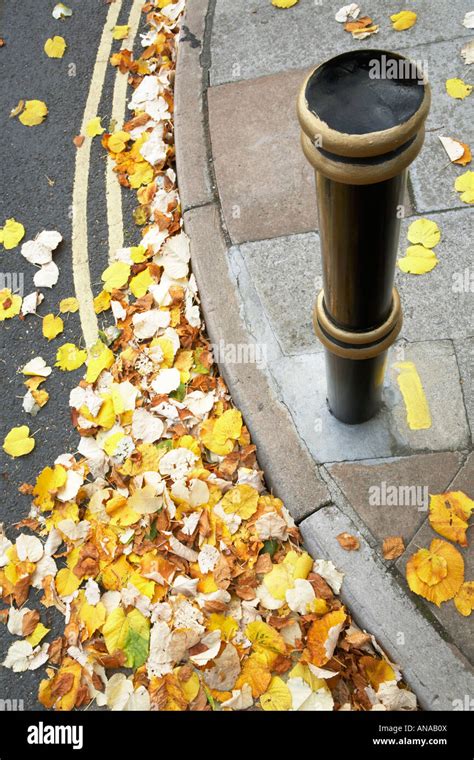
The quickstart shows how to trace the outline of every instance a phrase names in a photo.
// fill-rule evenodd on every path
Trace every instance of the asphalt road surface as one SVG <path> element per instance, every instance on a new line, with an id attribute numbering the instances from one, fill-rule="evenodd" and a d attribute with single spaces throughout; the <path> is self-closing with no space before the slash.
<path id="1" fill-rule="evenodd" d="M 59 300 L 70 296 L 85 297 L 85 292 L 75 292 L 72 261 L 73 208 L 73 188 L 76 170 L 76 148 L 72 139 L 80 132 L 102 35 L 110 13 L 118 14 L 116 24 L 127 24 L 133 4 L 132 0 L 114 0 L 113 4 L 98 0 L 66 0 L 74 15 L 63 20 L 55 20 L 51 15 L 56 0 L 0 0 L 0 35 L 6 43 L 0 49 L 2 84 L 0 91 L 0 227 L 10 216 L 21 222 L 27 231 L 23 243 L 44 229 L 58 230 L 64 238 L 53 257 L 60 269 L 59 282 L 51 289 L 41 288 L 45 298 L 38 310 L 39 314 L 58 313 Z M 17 317 L 0 323 L 0 388 L 1 392 L 0 435 L 1 442 L 12 427 L 27 424 L 36 439 L 36 448 L 28 455 L 13 460 L 0 449 L 0 521 L 5 524 L 9 536 L 13 541 L 17 534 L 14 524 L 28 514 L 30 498 L 19 494 L 18 487 L 23 482 L 32 483 L 39 472 L 62 453 L 76 451 L 78 436 L 71 423 L 68 401 L 69 393 L 82 376 L 84 368 L 69 373 L 55 368 L 43 387 L 51 394 L 48 402 L 34 418 L 22 410 L 22 399 L 26 391 L 19 369 L 33 357 L 41 355 L 49 366 L 54 366 L 57 347 L 67 342 L 85 345 L 79 313 L 62 315 L 65 323 L 64 332 L 49 343 L 43 336 L 41 319 L 31 314 L 23 321 Z M 101 291 L 100 275 L 107 265 L 109 242 L 106 195 L 106 153 L 96 136 L 91 144 L 87 200 L 87 253 L 93 296 Z M 24 699 L 24 709 L 38 709 L 37 686 L 44 670 L 19 674 L 0 667 L 0 699 Z M 22 295 L 35 291 L 33 279 L 36 269 L 20 255 L 20 246 L 7 252 L 0 245 L 1 271 L 4 284 L 10 275 L 18 283 L 23 282 Z M 46 102 L 49 112 L 43 124 L 29 128 L 8 115 L 21 99 L 38 99 Z M 118 70 L 107 64 L 103 86 L 94 88 L 99 97 L 98 112 L 106 129 L 110 126 L 113 92 Z M 136 202 L 133 191 L 123 192 L 124 244 L 137 244 L 140 236 L 130 214 Z M 63 35 L 67 44 L 65 55 L 60 60 L 48 58 L 43 49 L 45 41 L 55 35 Z M 53 629 L 47 640 L 52 640 L 55 626 L 54 612 L 41 607 L 42 622 Z M 0 660 L 12 639 L 4 625 L 0 625 Z M 112 53 L 120 49 L 122 41 L 112 40 Z M 107 324 L 107 317 L 98 315 L 99 328 Z M 28 606 L 39 606 L 31 598 Z"/>

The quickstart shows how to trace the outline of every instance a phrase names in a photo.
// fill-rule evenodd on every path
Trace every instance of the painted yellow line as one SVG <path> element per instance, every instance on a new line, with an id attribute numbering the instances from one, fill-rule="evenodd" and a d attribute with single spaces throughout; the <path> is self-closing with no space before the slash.
<path id="1" fill-rule="evenodd" d="M 76 158 L 72 205 L 72 255 L 73 275 L 75 291 L 79 304 L 80 321 L 85 343 L 88 348 L 95 343 L 98 337 L 98 322 L 93 306 L 93 296 L 90 279 L 88 251 L 87 206 L 91 143 L 91 138 L 86 137 L 84 143 L 76 152 Z M 80 133 L 85 136 L 87 122 L 97 115 L 107 67 L 112 45 L 112 29 L 116 24 L 123 0 L 117 0 L 110 5 L 98 49 L 83 117 Z"/>
<path id="2" fill-rule="evenodd" d="M 431 414 L 422 383 L 414 363 L 409 361 L 395 363 L 394 366 L 399 372 L 397 377 L 397 381 L 405 404 L 407 416 L 407 423 L 410 429 L 415 430 L 429 429 L 432 424 Z"/>
<path id="3" fill-rule="evenodd" d="M 109 264 L 113 259 L 116 251 L 124 245 L 122 202 L 121 187 L 113 170 L 114 162 L 108 155 L 106 165 L 106 189 L 108 236 L 108 254 Z M 114 87 L 111 118 L 116 124 L 116 129 L 122 129 L 125 116 L 128 75 L 117 70 Z M 128 20 L 129 32 L 127 37 L 122 44 L 122 48 L 133 49 L 134 42 L 138 29 L 143 4 L 143 0 L 134 0 Z"/>

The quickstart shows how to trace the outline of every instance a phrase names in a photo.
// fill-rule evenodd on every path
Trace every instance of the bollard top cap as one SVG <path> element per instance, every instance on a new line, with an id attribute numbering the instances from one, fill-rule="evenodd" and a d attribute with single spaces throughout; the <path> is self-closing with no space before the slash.
<path id="1" fill-rule="evenodd" d="M 424 125 L 430 106 L 430 87 L 419 65 L 397 53 L 380 50 L 359 50 L 344 53 L 322 63 L 309 74 L 300 91 L 297 104 L 298 117 L 302 128 L 302 146 L 306 156 L 315 168 L 335 180 L 353 184 L 368 184 L 381 181 L 402 172 L 414 159 L 421 148 L 424 137 Z"/>
<path id="2" fill-rule="evenodd" d="M 359 135 L 388 130 L 406 123 L 420 109 L 425 93 L 425 85 L 422 73 L 415 63 L 398 54 L 375 50 L 365 50 L 348 52 L 329 60 L 313 71 L 306 83 L 306 99 L 309 110 L 332 129 L 345 134 Z"/>
<path id="3" fill-rule="evenodd" d="M 353 158 L 382 157 L 399 149 L 421 132 L 430 107 L 430 87 L 418 64 L 399 54 L 383 50 L 357 50 L 341 54 L 321 64 L 309 74 L 300 91 L 298 102 L 298 117 L 303 131 L 314 145 L 318 137 L 321 149 L 337 156 Z"/>

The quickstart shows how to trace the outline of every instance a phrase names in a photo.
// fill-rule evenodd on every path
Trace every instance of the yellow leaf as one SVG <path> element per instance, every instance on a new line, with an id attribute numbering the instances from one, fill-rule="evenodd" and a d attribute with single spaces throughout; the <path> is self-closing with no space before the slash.
<path id="1" fill-rule="evenodd" d="M 297 4 L 298 0 L 272 0 L 272 5 L 273 5 L 278 8 L 286 9 L 292 7 Z"/>
<path id="2" fill-rule="evenodd" d="M 118 431 L 113 433 L 106 438 L 105 442 L 102 443 L 102 447 L 105 452 L 110 456 L 114 455 L 120 442 L 122 441 L 125 436 L 124 432 Z"/>
<path id="3" fill-rule="evenodd" d="M 474 509 L 474 501 L 461 491 L 431 495 L 430 502 L 430 512 L 429 519 L 431 527 L 442 536 L 465 547 L 468 545 L 466 537 L 466 530 L 468 526 L 468 520 Z"/>
<path id="4" fill-rule="evenodd" d="M 268 711 L 289 711 L 292 706 L 292 698 L 290 690 L 283 680 L 280 677 L 276 676 L 271 679 L 270 685 L 267 690 L 260 698 L 260 704 L 263 710 Z"/>
<path id="5" fill-rule="evenodd" d="M 147 514 L 152 514 L 158 511 L 163 505 L 163 501 L 161 497 L 156 495 L 156 489 L 150 485 L 146 485 L 141 488 L 137 488 L 134 492 L 128 499 L 128 505 L 133 511 L 142 515 Z"/>
<path id="6" fill-rule="evenodd" d="M 59 36 L 54 36 L 53 38 L 49 38 L 45 43 L 44 50 L 47 56 L 51 58 L 55 58 L 59 59 L 62 58 L 66 49 L 66 43 L 63 37 Z"/>
<path id="7" fill-rule="evenodd" d="M 142 246 L 134 246 L 130 248 L 131 252 L 131 258 L 134 263 L 143 263 L 146 259 L 146 249 Z"/>
<path id="8" fill-rule="evenodd" d="M 85 601 L 80 608 L 79 613 L 79 617 L 86 627 L 87 628 L 88 636 L 91 637 L 97 629 L 101 628 L 105 621 L 107 615 L 105 606 L 100 601 L 96 605 L 92 605 Z"/>
<path id="9" fill-rule="evenodd" d="M 26 637 L 26 641 L 32 645 L 30 646 L 36 647 L 47 634 L 51 630 L 45 627 L 40 621 L 30 635 Z"/>
<path id="10" fill-rule="evenodd" d="M 112 290 L 121 288 L 127 284 L 130 274 L 130 265 L 124 262 L 118 261 L 112 264 L 102 273 L 101 278 L 104 283 L 104 290 L 111 292 Z"/>
<path id="11" fill-rule="evenodd" d="M 44 390 L 39 390 L 31 389 L 31 394 L 36 404 L 41 408 L 46 404 L 49 399 L 49 393 Z"/>
<path id="12" fill-rule="evenodd" d="M 74 593 L 79 587 L 81 583 L 81 579 L 76 576 L 70 568 L 64 568 L 59 570 L 55 578 L 55 584 L 57 592 L 61 596 L 67 597 Z"/>
<path id="13" fill-rule="evenodd" d="M 328 613 L 321 618 L 312 623 L 307 636 L 307 643 L 311 658 L 311 662 L 319 667 L 325 665 L 331 658 L 338 639 L 339 635 L 346 620 L 346 615 L 343 608 Z"/>
<path id="14" fill-rule="evenodd" d="M 105 130 L 101 125 L 101 117 L 97 116 L 88 121 L 86 125 L 86 132 L 87 136 L 92 138 L 95 136 L 102 134 Z"/>
<path id="15" fill-rule="evenodd" d="M 473 89 L 472 85 L 466 84 L 462 79 L 458 78 L 451 78 L 446 81 L 446 91 L 449 96 L 456 99 L 463 99 L 470 95 Z"/>
<path id="16" fill-rule="evenodd" d="M 87 370 L 85 378 L 87 383 L 94 383 L 104 369 L 109 369 L 112 365 L 114 361 L 114 355 L 110 348 L 99 340 L 89 349 L 87 361 Z"/>
<path id="17" fill-rule="evenodd" d="M 223 498 L 221 505 L 223 510 L 228 514 L 236 514 L 243 519 L 247 519 L 253 515 L 257 510 L 259 495 L 255 488 L 247 484 L 241 484 L 229 489 Z"/>
<path id="18" fill-rule="evenodd" d="M 405 257 L 398 260 L 398 265 L 401 271 L 411 274 L 424 274 L 430 272 L 439 263 L 437 258 L 433 251 L 421 245 L 412 245 L 407 248 Z"/>
<path id="19" fill-rule="evenodd" d="M 288 565 L 282 564 L 275 564 L 270 572 L 265 575 L 263 581 L 270 594 L 276 599 L 281 601 L 285 601 L 286 592 L 294 586 L 294 580 L 292 570 Z"/>
<path id="20" fill-rule="evenodd" d="M 38 125 L 42 123 L 48 113 L 48 109 L 45 103 L 39 100 L 28 100 L 25 104 L 25 108 L 19 116 L 19 121 L 24 125 L 29 127 Z"/>
<path id="21" fill-rule="evenodd" d="M 10 250 L 16 247 L 24 236 L 25 234 L 25 230 L 24 225 L 12 218 L 6 220 L 4 227 L 0 229 L 0 241 L 6 250 Z"/>
<path id="22" fill-rule="evenodd" d="M 67 656 L 63 661 L 60 668 L 50 680 L 45 680 L 41 681 L 39 692 L 41 704 L 49 708 L 54 708 L 61 711 L 70 711 L 74 708 L 80 685 L 82 676 L 82 667 L 79 662 Z M 63 687 L 55 690 L 55 685 Z"/>
<path id="23" fill-rule="evenodd" d="M 127 143 L 131 138 L 130 133 L 120 130 L 111 134 L 108 140 L 107 145 L 108 149 L 114 153 L 118 153 L 122 152 L 125 148 Z"/>
<path id="24" fill-rule="evenodd" d="M 461 175 L 456 178 L 455 183 L 455 190 L 461 193 L 460 199 L 466 203 L 474 203 L 474 171 L 468 170 Z"/>
<path id="25" fill-rule="evenodd" d="M 111 302 L 111 295 L 106 291 L 102 290 L 93 300 L 94 310 L 97 315 L 109 309 Z"/>
<path id="26" fill-rule="evenodd" d="M 464 616 L 469 616 L 474 608 L 474 581 L 470 581 L 462 584 L 460 589 L 454 598 L 454 603 L 459 613 Z"/>
<path id="27" fill-rule="evenodd" d="M 255 621 L 246 625 L 245 634 L 252 644 L 254 652 L 262 656 L 264 662 L 271 665 L 278 656 L 286 652 L 286 645 L 284 639 L 276 630 L 266 623 L 262 621 Z"/>
<path id="28" fill-rule="evenodd" d="M 188 680 L 184 682 L 180 681 L 181 688 L 186 699 L 188 703 L 192 702 L 197 696 L 199 692 L 200 688 L 200 681 L 198 676 L 196 672 L 193 672 Z M 180 669 L 177 670 L 178 674 Z"/>
<path id="29" fill-rule="evenodd" d="M 441 235 L 438 225 L 434 221 L 424 218 L 420 218 L 410 224 L 407 234 L 408 241 L 415 245 L 419 244 L 427 248 L 432 248 L 439 243 Z"/>
<path id="30" fill-rule="evenodd" d="M 136 161 L 134 165 L 133 172 L 130 173 L 129 178 L 130 186 L 137 190 L 140 186 L 149 184 L 153 180 L 154 174 L 154 168 L 146 161 Z"/>
<path id="31" fill-rule="evenodd" d="M 404 10 L 400 12 L 391 16 L 390 19 L 392 22 L 393 28 L 397 31 L 401 31 L 406 30 L 414 26 L 416 22 L 417 18 L 417 14 L 412 11 Z"/>
<path id="32" fill-rule="evenodd" d="M 289 678 L 300 678 L 304 680 L 313 691 L 317 691 L 322 688 L 325 688 L 325 680 L 317 677 L 313 674 L 308 665 L 298 662 L 292 669 L 289 674 Z"/>
<path id="33" fill-rule="evenodd" d="M 252 655 L 244 660 L 241 673 L 235 685 L 235 689 L 240 689 L 244 684 L 248 684 L 251 688 L 253 697 L 257 698 L 263 694 L 269 686 L 271 679 L 271 674 L 266 661 L 265 657 L 261 657 L 258 653 Z"/>
<path id="34" fill-rule="evenodd" d="M 103 570 L 101 574 L 101 583 L 106 590 L 119 590 L 127 584 L 127 581 L 132 571 L 132 567 L 124 554 L 119 559 L 114 561 Z"/>
<path id="35" fill-rule="evenodd" d="M 108 652 L 112 654 L 117 651 L 124 651 L 127 656 L 126 667 L 138 667 L 146 661 L 148 651 L 149 631 L 149 622 L 136 608 L 126 615 L 122 607 L 117 607 L 108 616 L 102 631 Z"/>
<path id="36" fill-rule="evenodd" d="M 87 358 L 87 351 L 80 349 L 72 343 L 65 343 L 57 350 L 55 366 L 64 371 L 72 371 L 83 365 Z"/>
<path id="37" fill-rule="evenodd" d="M 53 313 L 46 315 L 43 319 L 42 328 L 43 336 L 50 340 L 54 339 L 58 335 L 63 332 L 64 325 L 63 321 L 60 316 L 55 316 Z"/>
<path id="38" fill-rule="evenodd" d="M 445 541 L 434 539 L 431 544 L 429 549 L 421 549 L 408 560 L 406 568 L 406 575 L 409 587 L 415 593 L 434 603 L 438 606 L 443 602 L 453 598 L 459 590 L 464 579 L 464 561 L 462 556 L 456 548 Z"/>
<path id="39" fill-rule="evenodd" d="M 149 286 L 155 282 L 148 268 L 146 268 L 130 280 L 130 290 L 136 298 L 140 298 L 145 295 L 148 290 Z"/>
<path id="40" fill-rule="evenodd" d="M 365 675 L 376 692 L 381 684 L 388 681 L 396 681 L 396 675 L 392 667 L 383 659 L 379 659 L 373 656 L 363 656 L 359 661 L 360 666 L 364 669 Z"/>
<path id="41" fill-rule="evenodd" d="M 220 630 L 222 634 L 222 638 L 227 641 L 231 641 L 239 627 L 237 621 L 232 617 L 224 614 L 212 613 L 209 618 L 208 625 L 208 629 L 211 631 L 216 630 Z"/>
<path id="42" fill-rule="evenodd" d="M 429 407 L 419 375 L 413 361 L 397 362 L 393 365 L 399 372 L 397 378 L 397 382 L 403 397 L 406 409 L 408 426 L 413 430 L 428 429 L 431 427 L 432 421 Z"/>
<path id="43" fill-rule="evenodd" d="M 8 289 L 4 289 L 0 291 L 0 322 L 18 315 L 21 309 L 22 300 L 21 296 L 14 294 Z"/>
<path id="44" fill-rule="evenodd" d="M 54 497 L 58 490 L 66 483 L 67 473 L 64 467 L 58 464 L 54 468 L 48 467 L 44 468 L 41 473 L 37 476 L 34 488 L 33 487 L 34 503 L 43 511 L 52 510 L 54 506 Z"/>
<path id="45" fill-rule="evenodd" d="M 201 438 L 205 446 L 214 453 L 225 456 L 233 450 L 234 446 L 234 441 L 240 437 L 242 428 L 242 417 L 240 412 L 236 409 L 229 409 L 218 418 L 208 420 L 202 425 L 201 434 Z"/>
<path id="46" fill-rule="evenodd" d="M 121 40 L 127 37 L 127 36 L 129 32 L 129 26 L 127 25 L 117 25 L 113 27 L 112 35 L 113 39 L 117 40 Z"/>
<path id="47" fill-rule="evenodd" d="M 79 303 L 76 297 L 69 297 L 68 298 L 62 299 L 59 304 L 59 309 L 61 313 L 74 313 L 78 311 L 79 307 Z"/>
<path id="48" fill-rule="evenodd" d="M 111 519 L 111 524 L 126 527 L 132 525 L 137 522 L 142 517 L 139 513 L 134 511 L 128 503 L 127 497 L 122 495 L 117 495 L 108 500 L 106 506 L 106 511 Z"/>
<path id="49" fill-rule="evenodd" d="M 12 457 L 19 457 L 30 453 L 35 448 L 35 439 L 29 436 L 30 434 L 29 427 L 25 425 L 12 428 L 5 438 L 3 444 L 3 450 Z"/>

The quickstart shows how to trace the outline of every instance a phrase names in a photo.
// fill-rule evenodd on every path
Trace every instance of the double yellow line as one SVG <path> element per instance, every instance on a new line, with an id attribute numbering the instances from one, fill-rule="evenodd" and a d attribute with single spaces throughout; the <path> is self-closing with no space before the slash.
<path id="1" fill-rule="evenodd" d="M 86 347 L 93 345 L 98 338 L 98 321 L 94 310 L 89 265 L 87 209 L 91 146 L 91 138 L 86 137 L 84 143 L 76 152 L 72 204 L 72 264 L 75 293 L 79 303 L 79 311 L 81 327 Z M 98 48 L 81 126 L 80 134 L 85 135 L 87 123 L 97 115 L 102 93 L 113 41 L 112 32 L 121 11 L 123 0 L 118 0 L 110 5 Z M 106 170 L 106 190 L 109 260 L 116 250 L 123 246 L 123 221 L 120 185 L 112 171 L 112 162 L 108 156 Z M 111 118 L 121 125 L 124 119 L 126 103 L 127 74 L 122 74 L 117 70 L 114 88 Z M 143 0 L 134 0 L 128 20 L 129 34 L 123 45 L 132 47 L 138 30 Z"/>

